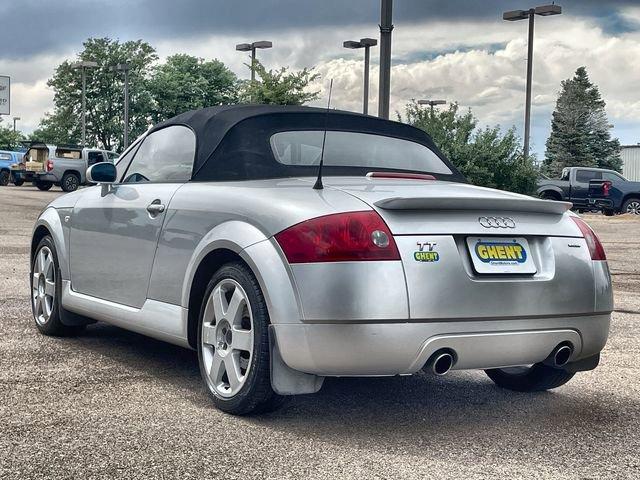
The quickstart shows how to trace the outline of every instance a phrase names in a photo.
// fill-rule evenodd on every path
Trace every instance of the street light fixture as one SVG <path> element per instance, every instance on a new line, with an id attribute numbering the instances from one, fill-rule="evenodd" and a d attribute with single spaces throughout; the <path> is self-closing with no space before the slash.
<path id="1" fill-rule="evenodd" d="M 364 68 L 363 114 L 368 115 L 369 91 L 369 75 L 370 53 L 370 47 L 377 45 L 377 40 L 372 38 L 363 38 L 358 41 L 347 41 L 343 42 L 343 47 L 351 49 L 358 49 L 363 48 L 365 49 Z"/>
<path id="2" fill-rule="evenodd" d="M 419 100 L 417 101 L 418 105 L 426 105 L 430 106 L 430 112 L 432 116 L 434 111 L 434 106 L 447 104 L 446 100 Z"/>
<path id="3" fill-rule="evenodd" d="M 124 72 L 124 121 L 123 144 L 123 148 L 126 149 L 129 144 L 129 140 L 128 136 L 129 132 L 129 72 L 130 68 L 129 64 L 125 63 L 118 63 L 118 64 L 110 68 L 110 70 L 120 72 Z"/>
<path id="4" fill-rule="evenodd" d="M 71 65 L 71 68 L 75 70 L 80 68 L 82 76 L 82 141 L 83 147 L 86 143 L 86 70 L 92 68 L 97 68 L 98 66 L 97 62 L 91 61 L 81 61 L 75 63 Z"/>
<path id="5" fill-rule="evenodd" d="M 235 49 L 238 51 L 251 51 L 251 82 L 255 81 L 255 69 L 256 53 L 256 49 L 263 49 L 272 48 L 273 45 L 271 41 L 256 41 L 258 42 L 237 44 Z"/>
<path id="6" fill-rule="evenodd" d="M 13 118 L 13 131 L 15 134 L 16 130 L 16 122 L 22 118 L 15 116 Z"/>
<path id="7" fill-rule="evenodd" d="M 529 19 L 528 43 L 527 74 L 526 87 L 525 117 L 524 148 L 524 157 L 528 158 L 529 154 L 530 134 L 531 98 L 532 68 L 533 56 L 534 24 L 535 15 L 545 16 L 558 15 L 562 13 L 562 6 L 552 4 L 548 5 L 540 6 L 526 10 L 519 10 L 503 12 L 503 20 L 510 21 L 515 21 Z"/>

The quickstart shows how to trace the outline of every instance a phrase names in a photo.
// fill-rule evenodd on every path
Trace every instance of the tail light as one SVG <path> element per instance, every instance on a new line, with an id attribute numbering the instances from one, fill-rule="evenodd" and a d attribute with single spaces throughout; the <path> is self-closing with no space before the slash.
<path id="1" fill-rule="evenodd" d="M 374 211 L 359 211 L 324 216 L 305 221 L 295 225 L 275 235 L 277 241 L 283 250 L 289 263 L 394 260 L 400 260 L 399 252 L 389 229 L 380 216 Z"/>
<path id="2" fill-rule="evenodd" d="M 606 255 L 603 247 L 599 239 L 595 233 L 588 224 L 578 217 L 570 217 L 576 224 L 580 230 L 584 237 L 588 246 L 590 254 L 592 260 L 606 260 Z"/>
<path id="3" fill-rule="evenodd" d="M 612 186 L 612 182 L 610 181 L 607 181 L 603 182 L 603 188 L 602 186 L 604 196 L 609 196 L 609 193 Z"/>
<path id="4" fill-rule="evenodd" d="M 54 167 L 53 162 L 53 161 L 49 159 L 46 163 L 46 171 L 50 172 L 51 171 L 52 171 Z"/>

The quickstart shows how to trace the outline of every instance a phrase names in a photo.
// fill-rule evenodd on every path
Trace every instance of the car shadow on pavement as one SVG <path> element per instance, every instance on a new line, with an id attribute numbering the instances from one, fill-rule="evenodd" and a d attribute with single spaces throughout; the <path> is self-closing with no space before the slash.
<path id="1" fill-rule="evenodd" d="M 407 449 L 419 451 L 421 445 L 435 441 L 435 437 L 454 442 L 458 436 L 486 441 L 486 433 L 534 431 L 539 434 L 548 430 L 548 434 L 569 438 L 582 435 L 586 424 L 591 435 L 609 435 L 626 430 L 625 409 L 639 410 L 639 405 L 611 401 L 611 393 L 604 390 L 604 385 L 591 385 L 590 380 L 581 379 L 579 374 L 572 382 L 554 391 L 529 394 L 506 391 L 496 387 L 482 372 L 468 372 L 453 372 L 443 378 L 420 372 L 415 376 L 370 378 L 328 378 L 318 394 L 292 397 L 284 407 L 272 413 L 243 418 L 239 421 L 275 430 L 339 444 L 356 441 L 368 443 L 396 437 Z M 181 391 L 192 391 L 189 399 L 198 409 L 211 404 L 212 415 L 219 414 L 212 405 L 200 379 L 197 357 L 195 352 L 104 324 L 98 324 L 87 329 L 86 333 L 72 341 L 76 347 L 107 358 L 136 375 L 153 377 Z"/>

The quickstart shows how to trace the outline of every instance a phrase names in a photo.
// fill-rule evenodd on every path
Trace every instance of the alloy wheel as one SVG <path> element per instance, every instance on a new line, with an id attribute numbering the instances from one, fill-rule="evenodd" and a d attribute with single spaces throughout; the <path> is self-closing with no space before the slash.
<path id="1" fill-rule="evenodd" d="M 253 318 L 249 301 L 246 293 L 239 283 L 231 279 L 224 279 L 214 287 L 206 303 L 202 322 L 201 343 L 203 364 L 206 372 L 206 381 L 213 394 L 226 398 L 232 397 L 238 393 L 245 383 L 250 370 L 253 353 L 254 340 L 253 335 Z"/>
<path id="2" fill-rule="evenodd" d="M 640 201 L 634 200 L 627 205 L 626 212 L 631 214 L 640 215 Z"/>
<path id="3" fill-rule="evenodd" d="M 32 298 L 34 315 L 37 322 L 42 325 L 48 322 L 52 312 L 54 303 L 56 284 L 55 273 L 55 266 L 52 252 L 47 246 L 43 246 L 37 253 L 33 268 L 32 287 Z"/>

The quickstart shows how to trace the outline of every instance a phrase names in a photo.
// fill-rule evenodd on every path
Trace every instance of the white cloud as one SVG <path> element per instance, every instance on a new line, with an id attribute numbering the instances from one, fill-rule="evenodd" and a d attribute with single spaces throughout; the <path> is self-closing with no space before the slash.
<path id="1" fill-rule="evenodd" d="M 482 124 L 500 124 L 506 128 L 515 125 L 520 129 L 523 117 L 526 58 L 526 22 L 503 22 L 497 19 L 493 21 L 432 22 L 422 25 L 396 25 L 393 35 L 392 112 L 399 110 L 412 98 L 442 98 L 460 103 L 463 108 L 471 107 Z M 592 19 L 564 16 L 538 19 L 536 26 L 533 96 L 533 144 L 540 154 L 543 150 L 552 112 L 561 80 L 570 77 L 578 66 L 585 65 L 593 81 L 600 87 L 612 123 L 622 125 L 614 134 L 621 134 L 624 143 L 635 143 L 633 123 L 640 127 L 640 97 L 637 92 L 640 73 L 640 33 L 606 34 Z M 171 54 L 182 52 L 207 58 L 219 58 L 241 77 L 248 77 L 248 55 L 235 51 L 235 44 L 255 40 L 269 39 L 275 43 L 273 49 L 259 51 L 258 56 L 269 69 L 285 65 L 298 68 L 315 66 L 322 78 L 313 86 L 326 94 L 330 78 L 334 79 L 333 105 L 337 108 L 362 111 L 362 52 L 343 49 L 341 41 L 369 36 L 377 38 L 377 25 L 336 28 L 309 28 L 303 31 L 274 32 L 256 37 L 249 31 L 241 35 L 207 36 L 155 42 L 161 59 Z M 37 120 L 51 105 L 52 94 L 45 85 L 46 78 L 50 77 L 56 64 L 74 54 L 69 53 L 9 62 L 0 58 L 0 72 L 14 76 L 13 95 L 13 111 L 25 119 L 22 124 L 27 131 L 35 127 Z M 372 50 L 370 113 L 377 113 L 378 47 Z M 622 13 L 631 21 L 640 21 L 640 8 L 628 8 Z M 316 105 L 325 105 L 326 97 L 317 101 Z"/>

